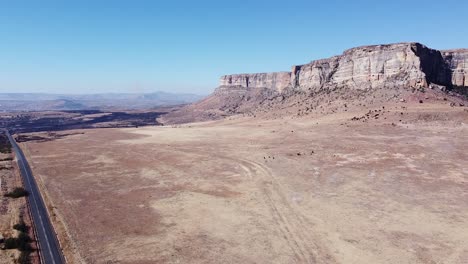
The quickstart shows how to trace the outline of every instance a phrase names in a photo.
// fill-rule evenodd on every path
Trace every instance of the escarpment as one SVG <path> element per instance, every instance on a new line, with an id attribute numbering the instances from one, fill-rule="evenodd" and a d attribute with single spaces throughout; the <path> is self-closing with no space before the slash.
<path id="1" fill-rule="evenodd" d="M 454 86 L 468 87 L 468 78 L 466 78 L 468 54 L 467 50 L 438 51 L 417 43 L 399 43 L 385 45 L 363 46 L 347 50 L 341 55 L 314 61 L 308 64 L 293 66 L 291 72 L 286 72 L 226 75 L 221 77 L 219 88 L 226 93 L 231 88 L 238 91 L 245 91 L 256 88 L 267 88 L 281 93 L 286 89 L 318 91 L 323 88 L 332 87 L 344 87 L 354 89 L 364 89 L 391 86 L 397 86 L 413 88 L 429 87 L 430 83 L 450 88 Z"/>
<path id="2" fill-rule="evenodd" d="M 238 74 L 222 76 L 220 79 L 220 88 L 233 87 L 237 87 L 243 90 L 250 88 L 268 88 L 274 90 L 278 92 L 282 92 L 286 88 L 290 86 L 291 72 L 275 72 L 273 73 L 267 73 L 245 74 Z"/>
<path id="3" fill-rule="evenodd" d="M 450 71 L 451 84 L 456 87 L 468 87 L 468 49 L 459 49 L 457 50 L 448 50 L 442 51 L 442 55 L 444 59 L 447 64 Z"/>
<path id="4" fill-rule="evenodd" d="M 445 101 L 447 93 L 464 101 L 468 95 L 468 49 L 461 49 L 441 51 L 429 48 L 419 43 L 399 43 L 393 44 L 356 47 L 345 51 L 340 55 L 313 61 L 306 64 L 293 66 L 290 72 L 280 72 L 226 75 L 221 77 L 219 85 L 211 96 L 165 116 L 167 123 L 176 123 L 209 120 L 237 114 L 254 116 L 258 113 L 268 113 L 273 116 L 278 116 L 280 112 L 299 115 L 316 111 L 326 114 L 325 108 L 329 108 L 333 111 L 339 111 L 337 107 L 328 107 L 332 104 L 353 105 L 360 106 L 385 103 L 390 101 L 399 102 L 411 101 L 421 103 L 429 98 L 438 98 Z M 455 100 L 450 105 L 465 105 Z"/>

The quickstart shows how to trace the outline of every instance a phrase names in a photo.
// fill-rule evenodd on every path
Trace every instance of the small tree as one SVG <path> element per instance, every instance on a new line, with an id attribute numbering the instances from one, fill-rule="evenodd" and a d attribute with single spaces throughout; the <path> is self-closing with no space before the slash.
<path id="1" fill-rule="evenodd" d="M 13 228 L 21 232 L 27 233 L 29 231 L 29 227 L 23 222 L 25 221 L 20 221 L 20 223 L 14 225 Z"/>
<path id="2" fill-rule="evenodd" d="M 30 255 L 33 250 L 30 244 L 32 240 L 28 233 L 29 227 L 25 224 L 23 220 L 21 219 L 20 223 L 14 225 L 13 228 L 19 231 L 18 237 L 14 238 L 7 238 L 4 242 L 4 249 L 17 249 L 21 252 L 18 258 L 16 263 L 25 264 L 31 263 Z"/>
<path id="3" fill-rule="evenodd" d="M 4 248 L 7 249 L 17 249 L 18 247 L 18 242 L 16 238 L 7 238 L 6 240 L 5 238 L 4 244 Z"/>
<path id="4" fill-rule="evenodd" d="M 4 195 L 5 197 L 18 198 L 26 196 L 28 196 L 29 193 L 22 187 L 16 187 L 14 190 Z"/>
<path id="5" fill-rule="evenodd" d="M 32 249 L 30 244 L 31 240 L 31 239 L 27 233 L 25 233 L 21 232 L 18 236 L 17 240 L 18 248 L 19 250 L 24 252 L 25 251 L 31 251 Z"/>
<path id="6" fill-rule="evenodd" d="M 18 256 L 18 263 L 21 264 L 27 264 L 31 263 L 30 254 L 32 252 L 28 251 L 22 251 L 20 254 L 19 258 Z"/>

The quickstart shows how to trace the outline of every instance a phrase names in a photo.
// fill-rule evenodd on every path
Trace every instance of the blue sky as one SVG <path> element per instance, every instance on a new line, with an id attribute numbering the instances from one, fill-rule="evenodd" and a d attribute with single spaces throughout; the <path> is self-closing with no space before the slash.
<path id="1" fill-rule="evenodd" d="M 92 93 L 109 92 L 150 92 L 155 91 L 184 92 L 208 94 L 217 86 L 219 76 L 232 73 L 288 71 L 292 65 L 339 54 L 345 49 L 361 45 L 413 41 L 418 41 L 430 47 L 440 49 L 468 47 L 468 1 L 401 0 L 387 1 L 246 1 L 242 0 L 234 1 L 147 1 L 139 0 L 117 1 L 86 1 L 25 1 L 18 0 L 0 2 L 0 92 Z"/>

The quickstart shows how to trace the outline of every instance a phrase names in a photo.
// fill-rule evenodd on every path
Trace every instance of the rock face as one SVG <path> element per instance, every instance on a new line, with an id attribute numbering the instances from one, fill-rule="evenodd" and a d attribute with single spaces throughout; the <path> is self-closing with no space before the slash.
<path id="1" fill-rule="evenodd" d="M 345 87 L 355 89 L 364 89 L 391 86 L 411 87 L 416 88 L 427 87 L 431 84 L 435 84 L 449 87 L 456 86 L 468 87 L 467 68 L 467 50 L 454 50 L 441 52 L 427 47 L 418 43 L 400 43 L 396 44 L 366 46 L 349 49 L 341 55 L 325 59 L 313 61 L 304 65 L 293 66 L 291 72 L 227 75 L 221 77 L 220 88 L 224 93 L 230 90 L 240 92 L 250 89 L 259 88 L 267 88 L 279 92 L 288 89 L 317 91 L 327 87 Z"/>
<path id="2" fill-rule="evenodd" d="M 442 51 L 442 55 L 449 67 L 451 75 L 451 81 L 452 85 L 460 87 L 468 87 L 468 49 L 459 49 L 457 50 L 448 50 Z"/>
<path id="3" fill-rule="evenodd" d="M 449 84 L 445 72 L 447 72 L 440 52 L 428 48 L 420 44 L 415 43 L 403 44 L 368 46 L 355 48 L 345 51 L 342 55 L 322 60 L 314 61 L 308 64 L 294 68 L 292 83 L 294 88 L 316 90 L 329 85 L 363 89 L 379 87 L 388 84 L 400 86 L 419 87 L 426 87 L 432 82 L 444 85 Z M 439 72 L 444 72 L 444 74 L 439 74 Z"/>
<path id="4" fill-rule="evenodd" d="M 423 102 L 416 94 L 428 93 L 423 98 L 430 98 L 430 93 L 443 93 L 449 88 L 449 95 L 457 96 L 461 94 L 468 97 L 468 49 L 438 51 L 417 43 L 399 43 L 395 44 L 366 46 L 349 49 L 339 56 L 313 61 L 307 64 L 293 66 L 291 72 L 281 72 L 225 75 L 220 78 L 219 86 L 212 95 L 200 101 L 165 115 L 162 123 L 178 123 L 211 120 L 237 114 L 254 116 L 258 113 L 269 113 L 273 118 L 281 113 L 299 115 L 310 113 L 326 113 L 326 109 L 337 112 L 341 102 L 345 105 L 368 105 L 396 100 L 406 96 L 408 101 Z M 415 88 L 429 88 L 434 91 L 427 92 L 423 90 L 415 91 Z"/>
<path id="5" fill-rule="evenodd" d="M 289 72 L 276 72 L 272 73 L 243 74 L 228 75 L 220 77 L 220 87 L 228 87 L 251 88 L 267 88 L 275 90 L 278 92 L 282 92 L 285 88 L 289 87 L 290 83 L 291 73 Z"/>

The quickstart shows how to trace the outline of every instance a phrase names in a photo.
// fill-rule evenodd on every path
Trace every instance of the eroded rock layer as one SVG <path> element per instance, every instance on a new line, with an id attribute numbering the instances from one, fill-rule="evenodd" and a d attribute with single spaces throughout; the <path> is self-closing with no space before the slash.
<path id="1" fill-rule="evenodd" d="M 288 88 L 300 90 L 319 90 L 325 87 L 344 87 L 358 89 L 363 89 L 390 86 L 399 86 L 413 88 L 427 87 L 431 84 L 435 84 L 450 87 L 454 86 L 463 87 L 468 86 L 467 70 L 468 50 L 453 50 L 441 52 L 427 47 L 418 43 L 399 43 L 395 44 L 366 46 L 349 49 L 341 55 L 325 59 L 313 61 L 303 65 L 293 66 L 291 72 L 262 73 L 252 74 L 239 74 L 222 76 L 220 82 L 220 88 L 224 93 L 230 90 L 240 92 L 250 89 L 259 88 L 267 88 L 277 92 L 281 92 Z"/>
<path id="2" fill-rule="evenodd" d="M 275 72 L 273 73 L 267 73 L 245 74 L 238 74 L 222 76 L 220 80 L 220 87 L 229 87 L 252 88 L 269 88 L 281 92 L 286 88 L 290 86 L 291 72 Z"/>
<path id="3" fill-rule="evenodd" d="M 456 50 L 450 50 L 442 51 L 442 55 L 448 66 L 449 66 L 452 85 L 462 87 L 468 87 L 468 49 L 460 49 Z"/>
<path id="4" fill-rule="evenodd" d="M 315 61 L 302 65 L 293 66 L 291 72 L 281 72 L 225 75 L 220 78 L 219 86 L 213 94 L 202 100 L 165 115 L 160 121 L 167 124 L 211 120 L 238 114 L 253 116 L 264 113 L 274 118 L 284 115 L 300 116 L 315 113 L 326 114 L 338 111 L 348 111 L 347 107 L 362 107 L 390 102 L 414 102 L 423 103 L 427 100 L 441 100 L 449 102 L 451 106 L 464 105 L 468 95 L 468 49 L 438 51 L 417 43 L 400 43 L 394 44 L 356 47 L 345 51 L 341 55 Z"/>

